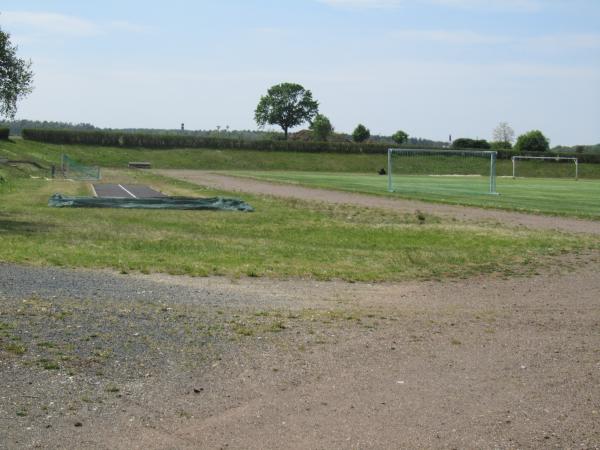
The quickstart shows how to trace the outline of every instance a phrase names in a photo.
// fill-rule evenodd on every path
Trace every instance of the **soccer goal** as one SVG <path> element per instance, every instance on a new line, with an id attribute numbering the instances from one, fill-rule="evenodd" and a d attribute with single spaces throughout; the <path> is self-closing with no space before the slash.
<path id="1" fill-rule="evenodd" d="M 100 169 L 98 166 L 92 166 L 84 165 L 63 154 L 61 160 L 61 168 L 64 178 L 76 180 L 98 180 L 101 178 Z"/>
<path id="2" fill-rule="evenodd" d="M 496 169 L 497 151 L 472 151 L 409 149 L 398 149 L 390 148 L 388 152 L 388 192 L 406 192 L 418 189 L 441 195 L 454 193 L 461 194 L 479 194 L 486 193 L 496 195 Z"/>
<path id="3" fill-rule="evenodd" d="M 565 157 L 555 156 L 551 157 L 531 156 L 512 156 L 512 175 L 513 179 L 520 177 L 542 177 L 553 178 L 564 177 L 578 179 L 579 171 L 578 159 L 575 157 Z"/>

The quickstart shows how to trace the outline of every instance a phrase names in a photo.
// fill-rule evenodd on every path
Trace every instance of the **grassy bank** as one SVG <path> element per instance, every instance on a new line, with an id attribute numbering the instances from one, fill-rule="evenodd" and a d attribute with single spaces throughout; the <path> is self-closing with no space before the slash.
<path id="1" fill-rule="evenodd" d="M 155 168 L 170 169 L 225 170 L 280 171 L 375 173 L 380 169 L 387 167 L 387 155 L 381 155 L 320 153 L 272 152 L 241 150 L 185 149 L 157 150 L 108 147 L 54 145 L 16 139 L 12 142 L 0 142 L 0 157 L 7 157 L 11 159 L 33 159 L 48 166 L 52 164 L 58 165 L 63 153 L 85 164 L 116 168 L 126 168 L 129 161 L 150 161 Z M 488 173 L 488 162 L 482 159 L 449 158 L 425 159 L 404 159 L 394 166 L 395 172 L 412 174 L 427 173 L 461 173 L 465 170 Z M 521 175 L 571 177 L 573 172 L 569 167 L 558 167 L 554 164 L 540 164 L 521 162 L 519 167 Z M 585 178 L 600 178 L 600 164 L 580 164 L 580 177 Z M 510 160 L 499 160 L 497 170 L 498 176 L 507 176 L 512 174 L 512 165 Z"/>
<path id="2" fill-rule="evenodd" d="M 160 272 L 194 275 L 293 277 L 374 281 L 466 276 L 491 271 L 512 272 L 532 269 L 541 257 L 599 246 L 597 239 L 571 236 L 547 232 L 512 230 L 490 225 L 457 223 L 419 214 L 406 215 L 385 211 L 244 196 L 256 209 L 255 213 L 126 210 L 112 209 L 53 209 L 45 206 L 51 193 L 86 194 L 89 186 L 81 183 L 15 178 L 0 190 L 0 261 L 44 265 L 96 268 L 110 268 L 122 271 Z M 169 194 L 182 195 L 210 196 L 217 193 L 183 183 L 133 172 L 106 171 L 107 181 L 144 182 Z"/>

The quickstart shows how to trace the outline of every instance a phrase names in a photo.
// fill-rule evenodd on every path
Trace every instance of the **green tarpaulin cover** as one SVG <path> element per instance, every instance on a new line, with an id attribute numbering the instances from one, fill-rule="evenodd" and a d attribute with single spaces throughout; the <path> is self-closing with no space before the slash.
<path id="1" fill-rule="evenodd" d="M 241 200 L 237 199 L 217 197 L 211 198 L 170 197 L 154 198 L 107 198 L 85 197 L 74 197 L 64 196 L 60 194 L 55 194 L 48 200 L 48 206 L 53 207 L 74 207 L 83 208 L 87 207 L 100 208 L 119 208 L 142 209 L 165 209 L 188 210 L 218 210 L 250 212 L 254 210 L 250 205 Z"/>

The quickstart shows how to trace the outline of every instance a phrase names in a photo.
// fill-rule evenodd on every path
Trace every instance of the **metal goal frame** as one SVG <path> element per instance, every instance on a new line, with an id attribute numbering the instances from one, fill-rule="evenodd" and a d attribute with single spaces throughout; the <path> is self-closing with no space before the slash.
<path id="1" fill-rule="evenodd" d="M 526 156 L 516 155 L 511 158 L 512 162 L 512 178 L 516 180 L 516 162 L 519 160 L 555 160 L 553 161 L 569 160 L 574 162 L 575 170 L 575 175 L 574 179 L 578 181 L 579 167 L 578 158 L 574 157 L 549 156 Z"/>
<path id="2" fill-rule="evenodd" d="M 450 156 L 459 156 L 476 157 L 489 158 L 490 163 L 489 164 L 490 171 L 489 194 L 494 195 L 498 195 L 496 188 L 496 171 L 497 151 L 491 151 L 448 150 L 416 149 L 388 148 L 388 169 L 387 173 L 388 177 L 388 192 L 394 192 L 393 185 L 393 179 L 392 156 L 395 153 L 414 154 Z"/>

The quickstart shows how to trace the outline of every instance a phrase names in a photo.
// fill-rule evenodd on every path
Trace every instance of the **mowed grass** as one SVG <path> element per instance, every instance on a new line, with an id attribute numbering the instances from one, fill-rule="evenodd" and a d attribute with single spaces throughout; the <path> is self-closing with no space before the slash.
<path id="1" fill-rule="evenodd" d="M 595 219 L 600 219 L 600 180 L 582 180 L 576 181 L 567 179 L 519 178 L 515 179 L 499 177 L 497 181 L 497 190 L 501 195 L 489 195 L 489 178 L 476 176 L 394 176 L 394 193 L 387 192 L 387 176 L 360 174 L 351 174 L 308 172 L 231 172 L 237 176 L 245 176 L 263 180 L 300 184 L 307 186 L 341 190 L 445 203 L 514 210 L 539 213 L 572 216 Z"/>
<path id="2" fill-rule="evenodd" d="M 46 206 L 49 196 L 54 192 L 87 195 L 90 189 L 83 183 L 24 178 L 9 173 L 9 182 L 0 185 L 0 262 L 7 262 L 89 268 L 108 268 L 120 271 L 159 272 L 188 275 L 261 276 L 280 278 L 292 277 L 370 281 L 457 277 L 496 271 L 506 273 L 530 273 L 548 256 L 600 247 L 597 238 L 536 231 L 510 229 L 494 224 L 456 222 L 418 214 L 403 214 L 382 210 L 248 196 L 243 198 L 257 209 L 254 213 L 104 209 L 55 209 Z M 218 193 L 174 180 L 127 171 L 105 171 L 106 182 L 140 182 L 174 195 L 212 196 Z"/>

